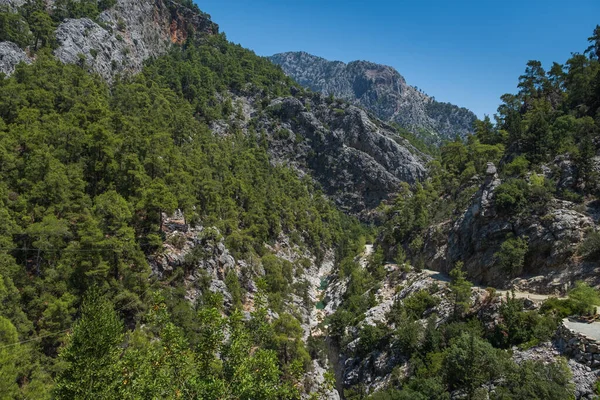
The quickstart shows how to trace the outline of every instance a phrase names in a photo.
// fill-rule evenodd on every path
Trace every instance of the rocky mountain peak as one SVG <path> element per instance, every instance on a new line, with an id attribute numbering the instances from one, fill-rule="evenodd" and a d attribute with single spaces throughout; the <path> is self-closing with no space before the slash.
<path id="1" fill-rule="evenodd" d="M 439 143 L 445 139 L 452 139 L 457 135 L 463 137 L 472 131 L 476 116 L 469 110 L 447 103 L 439 102 L 406 82 L 405 78 L 396 70 L 391 67 L 367 61 L 354 61 L 347 63 L 332 61 L 303 52 L 288 52 L 270 56 L 271 61 L 281 66 L 285 73 L 307 88 L 347 100 L 372 112 L 384 121 L 397 123 L 401 127 L 411 131 L 429 143 Z"/>

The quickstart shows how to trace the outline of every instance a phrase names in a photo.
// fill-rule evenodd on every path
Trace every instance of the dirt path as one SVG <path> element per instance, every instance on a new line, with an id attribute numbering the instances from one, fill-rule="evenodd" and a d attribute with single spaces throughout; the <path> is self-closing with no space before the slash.
<path id="1" fill-rule="evenodd" d="M 600 322 L 587 323 L 583 322 L 578 322 L 572 321 L 567 318 L 563 319 L 563 324 L 568 328 L 585 335 L 586 336 L 597 341 L 600 341 Z"/>
<path id="2" fill-rule="evenodd" d="M 566 318 L 562 322 L 567 328 L 600 342 L 600 322 L 596 322 L 590 323 L 573 321 Z M 521 292 L 515 291 L 515 297 L 518 298 L 529 299 L 536 303 L 540 303 L 551 297 L 555 297 L 557 296 L 539 294 L 535 293 Z M 446 283 L 450 282 L 450 278 L 447 276 L 437 271 L 428 270 L 423 271 L 433 279 Z M 511 291 L 503 290 L 497 290 L 496 293 L 502 296 L 507 296 L 505 295 Z M 475 287 L 485 289 L 483 286 L 473 286 Z M 568 298 L 565 296 L 563 297 L 558 297 L 563 299 Z"/>
<path id="3" fill-rule="evenodd" d="M 542 302 L 551 297 L 556 297 L 558 296 L 552 295 L 547 295 L 527 292 L 515 291 L 514 293 L 516 298 L 523 299 L 528 299 L 533 301 L 537 303 Z M 428 270 L 422 270 L 433 279 L 438 281 L 443 282 L 449 283 L 451 281 L 450 277 L 438 271 Z M 496 289 L 496 293 L 501 296 L 504 297 L 512 291 L 508 290 L 502 290 Z M 486 289 L 486 287 L 477 285 L 473 288 Z M 567 298 L 565 297 L 559 297 L 560 298 Z"/>

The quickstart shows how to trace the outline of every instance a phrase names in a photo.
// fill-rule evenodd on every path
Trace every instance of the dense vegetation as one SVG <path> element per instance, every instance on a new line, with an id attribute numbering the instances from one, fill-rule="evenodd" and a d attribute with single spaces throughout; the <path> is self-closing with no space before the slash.
<path id="1" fill-rule="evenodd" d="M 527 310 L 523 300 L 510 295 L 503 299 L 496 320 L 491 324 L 471 309 L 471 283 L 467 281 L 459 266 L 453 270 L 448 293 L 439 294 L 438 284 L 416 292 L 404 299 L 396 301 L 387 315 L 386 322 L 373 325 L 359 324 L 367 307 L 357 308 L 355 297 L 349 296 L 330 320 L 332 338 L 344 349 L 355 337 L 352 332 L 358 330 L 358 343 L 350 355 L 366 359 L 372 356 L 372 352 L 388 351 L 388 356 L 404 361 L 391 374 L 392 380 L 387 390 L 369 395 L 362 383 L 346 389 L 345 396 L 349 399 L 449 399 L 451 392 L 463 393 L 469 399 L 486 398 L 487 394 L 496 399 L 567 399 L 572 397 L 573 387 L 568 383 L 570 372 L 564 363 L 547 364 L 529 361 L 517 364 L 512 359 L 508 350 L 515 346 L 527 348 L 550 339 L 555 331 L 561 318 L 586 309 L 598 299 L 598 292 L 586 285 L 580 284 L 570 292 L 568 300 L 551 299 L 539 310 Z M 449 318 L 439 323 L 437 314 L 431 312 L 440 302 L 441 298 L 449 299 L 453 310 Z M 368 283 L 373 281 L 354 274 L 349 292 L 353 294 L 353 286 L 358 281 L 365 285 L 361 291 L 375 291 Z M 497 296 L 490 288 L 484 304 L 493 305 Z M 402 369 L 406 361 L 408 369 L 406 376 Z M 491 383 L 495 389 L 489 393 Z"/>
<path id="2" fill-rule="evenodd" d="M 405 185 L 392 203 L 381 206 L 383 220 L 377 250 L 365 269 L 354 257 L 365 246 L 365 228 L 336 209 L 311 179 L 287 167 L 271 165 L 267 150 L 271 139 L 251 123 L 242 130 L 243 107 L 231 99 L 236 95 L 255 97 L 263 108 L 276 96 L 292 94 L 292 83 L 276 66 L 218 35 L 193 39 L 150 62 L 139 75 L 109 84 L 88 73 L 85 65 L 63 65 L 52 57 L 55 27 L 65 18 L 96 17 L 115 0 L 57 0 L 50 14 L 41 0 L 31 0 L 18 10 L 0 9 L 0 41 L 9 40 L 37 55 L 33 65 L 19 65 L 11 78 L 0 77 L 0 273 L 0 395 L 13 399 L 156 398 L 299 399 L 314 358 L 323 355 L 322 343 L 312 337 L 305 345 L 299 319 L 290 305 L 292 292 L 312 307 L 303 283 L 294 280 L 311 263 L 306 258 L 296 263 L 276 257 L 264 244 L 274 244 L 282 236 L 320 262 L 326 250 L 334 248 L 340 278 L 350 278 L 341 307 L 327 322 L 331 338 L 343 347 L 359 337 L 354 356 L 360 357 L 387 348 L 409 361 L 409 376 L 392 380 L 390 389 L 370 396 L 374 399 L 447 399 L 453 390 L 478 399 L 493 382 L 497 399 L 566 399 L 573 394 L 565 364 L 515 363 L 506 350 L 514 346 L 527 347 L 549 339 L 561 316 L 590 312 L 599 299 L 597 290 L 578 283 L 567 300 L 551 299 L 538 311 L 527 310 L 523 301 L 510 296 L 503 300 L 496 325 L 484 325 L 471 311 L 471 284 L 457 264 L 447 294 L 452 306 L 451 316 L 440 326 L 428 312 L 442 302 L 435 288 L 423 289 L 394 304 L 387 316 L 390 325 L 360 325 L 366 311 L 377 303 L 376 290 L 387 274 L 383 264 L 390 252 L 405 271 L 426 267 L 420 254 L 426 228 L 453 217 L 467 205 L 490 161 L 499 166 L 503 182 L 496 191 L 498 213 L 542 211 L 552 196 L 581 203 L 598 195 L 597 177 L 593 164 L 600 124 L 600 28 L 596 29 L 586 54 L 576 54 L 563 66 L 555 64 L 547 74 L 539 62 L 531 61 L 519 84 L 519 94 L 505 95 L 494 125 L 489 118 L 479 121 L 474 135 L 445 144 L 430 165 L 430 179 L 413 187 Z M 229 270 L 223 280 L 232 298 L 230 307 L 202 281 L 202 294 L 194 305 L 186 299 L 185 274 L 191 274 L 205 255 L 199 246 L 187 255 L 180 269 L 162 281 L 152 275 L 147 259 L 164 251 L 163 217 L 180 209 L 188 224 L 207 228 L 194 240 L 216 246 L 220 239 L 238 260 L 250 260 L 264 269 L 264 277 L 257 276 L 252 313 L 243 313 L 244 291 L 236 273 Z M 499 265 L 511 275 L 521 274 L 528 247 L 526 238 L 509 236 L 496 255 Z M 559 155 L 572 161 L 577 172 L 574 190 L 556 190 L 556 182 L 543 176 L 540 168 Z M 592 231 L 578 252 L 587 260 L 600 259 L 600 237 Z M 217 121 L 228 121 L 225 133 L 216 137 L 208 126 Z M 361 386 L 348 389 L 347 398 L 368 397 Z M 421 150 L 432 151 L 409 132 L 400 132 Z M 191 0 L 179 2 L 199 12 Z"/>
<path id="3" fill-rule="evenodd" d="M 265 97 L 289 93 L 290 82 L 276 66 L 218 35 L 193 41 L 150 63 L 140 75 L 108 85 L 97 76 L 88 74 L 86 66 L 62 65 L 49 54 L 55 22 L 67 17 L 95 16 L 111 2 L 64 1 L 51 15 L 39 8 L 40 2 L 29 2 L 17 13 L 2 10 L 0 40 L 12 40 L 37 51 L 35 64 L 18 66 L 13 76 L 0 80 L 0 218 L 0 390 L 3 398 L 166 398 L 298 398 L 301 390 L 300 380 L 311 365 L 297 318 L 287 313 L 284 301 L 289 295 L 292 276 L 307 265 L 288 265 L 266 251 L 265 243 L 273 243 L 283 232 L 292 242 L 320 258 L 326 249 L 334 247 L 342 258 L 357 247 L 352 244 L 361 231 L 358 224 L 335 209 L 308 177 L 301 178 L 289 168 L 271 165 L 267 152 L 268 136 L 251 128 L 246 133 L 233 126 L 221 137 L 214 136 L 207 123 L 235 116 L 238 111 L 229 99 L 230 93 L 259 93 Z M 163 215 L 181 209 L 188 223 L 211 227 L 238 259 L 260 259 L 268 274 L 265 280 L 257 279 L 260 291 L 254 301 L 256 310 L 248 321 L 240 312 L 242 292 L 236 274 L 229 273 L 225 281 L 235 299 L 232 309 L 223 309 L 223 300 L 206 290 L 197 305 L 186 300 L 181 270 L 165 283 L 151 278 L 147 257 L 161 251 L 165 236 L 162 229 Z M 267 306 L 280 312 L 277 320 L 267 317 Z M 46 21 L 48 36 L 35 36 Z M 185 268 L 195 268 L 193 253 Z M 40 23 L 30 12 L 44 18 Z"/>
<path id="4" fill-rule="evenodd" d="M 385 249 L 395 249 L 400 245 L 417 267 L 421 264 L 420 257 L 423 233 L 430 226 L 452 219 L 464 210 L 481 183 L 489 161 L 497 165 L 502 183 L 495 191 L 495 206 L 500 214 L 517 216 L 544 213 L 553 197 L 578 203 L 592 201 L 598 194 L 598 171 L 594 166 L 600 123 L 600 28 L 589 38 L 591 45 L 584 54 L 576 53 L 563 65 L 556 63 L 546 72 L 539 61 L 528 62 L 525 72 L 519 79 L 518 94 L 504 94 L 494 124 L 488 116 L 477 122 L 475 132 L 464 141 L 457 139 L 441 147 L 439 156 L 430 165 L 430 178 L 421 184 L 401 191 L 391 204 L 382 206 L 385 221 L 382 233 Z M 496 259 L 514 277 L 521 273 L 523 256 L 527 251 L 526 238 L 506 237 L 507 242 Z M 572 165 L 573 185 L 557 188 L 561 175 L 555 164 L 564 160 Z M 580 253 L 591 260 L 597 257 L 595 234 L 590 232 L 590 239 Z"/>
<path id="5" fill-rule="evenodd" d="M 346 398 L 399 399 L 447 399 L 452 391 L 462 392 L 468 398 L 529 399 L 564 399 L 572 397 L 572 389 L 567 385 L 569 372 L 565 365 L 528 362 L 516 364 L 506 350 L 516 346 L 527 348 L 550 339 L 561 319 L 568 315 L 592 313 L 595 304 L 599 304 L 598 291 L 580 282 L 570 291 L 568 300 L 551 298 L 537 311 L 526 310 L 524 302 L 511 296 L 503 299 L 495 324 L 486 324 L 471 309 L 471 284 L 466 279 L 460 261 L 453 271 L 449 296 L 454 310 L 450 318 L 436 327 L 437 316 L 430 313 L 440 299 L 434 295 L 438 288 L 418 292 L 395 304 L 384 322 L 376 325 L 362 324 L 366 311 L 377 304 L 376 293 L 383 279 L 393 283 L 397 277 L 387 274 L 383 268 L 386 259 L 402 266 L 395 274 L 427 267 L 423 255 L 425 235 L 442 235 L 439 225 L 456 220 L 465 210 L 483 181 L 490 162 L 497 166 L 501 183 L 494 192 L 494 204 L 498 215 L 514 217 L 538 214 L 542 219 L 553 197 L 579 204 L 593 202 L 599 194 L 597 170 L 592 161 L 597 152 L 600 126 L 600 27 L 596 27 L 585 54 L 576 53 L 563 65 L 554 63 L 547 73 L 539 61 L 530 61 L 519 81 L 519 93 L 504 95 L 494 122 L 487 116 L 476 124 L 475 132 L 464 140 L 457 139 L 442 146 L 429 166 L 430 178 L 412 187 L 405 185 L 393 201 L 380 207 L 383 218 L 374 254 L 366 269 L 348 262 L 341 272 L 351 279 L 343 303 L 329 321 L 331 335 L 342 349 L 349 349 L 350 355 L 369 360 L 373 351 L 389 351 L 400 360 L 408 361 L 407 377 L 399 370 L 389 390 L 369 396 L 360 384 L 347 389 Z M 529 249 L 527 236 L 508 235 L 494 255 L 496 266 L 512 277 L 522 275 Z M 598 261 L 600 250 L 599 234 L 591 230 L 577 252 L 577 256 L 589 261 Z M 554 164 L 566 159 L 573 168 L 573 182 L 569 187 L 557 189 L 560 176 Z M 488 299 L 494 299 L 494 290 L 490 289 Z M 496 388 L 489 393 L 491 383 Z"/>

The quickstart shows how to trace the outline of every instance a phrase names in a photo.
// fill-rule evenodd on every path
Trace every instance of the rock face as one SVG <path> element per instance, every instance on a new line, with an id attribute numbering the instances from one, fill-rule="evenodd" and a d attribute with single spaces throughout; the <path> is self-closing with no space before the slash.
<path id="1" fill-rule="evenodd" d="M 264 133 L 271 163 L 290 166 L 302 176 L 309 175 L 336 204 L 343 211 L 360 217 L 369 218 L 372 210 L 399 188 L 402 182 L 414 183 L 423 179 L 427 173 L 426 165 L 430 157 L 422 153 L 395 132 L 393 128 L 357 107 L 340 100 L 331 100 L 318 93 L 304 93 L 296 89 L 293 96 L 277 98 L 264 105 L 261 96 L 246 96 L 230 93 L 232 103 L 238 110 L 227 120 L 220 120 L 212 123 L 211 128 L 215 134 L 225 136 L 238 129 L 249 135 L 254 135 L 258 132 Z"/>
<path id="2" fill-rule="evenodd" d="M 191 9 L 171 0 L 117 0 L 117 4 L 99 15 L 96 22 L 86 18 L 65 20 L 56 28 L 56 38 L 59 46 L 54 52 L 57 58 L 65 63 L 86 64 L 90 70 L 101 75 L 105 79 L 110 81 L 117 75 L 135 74 L 140 71 L 145 60 L 165 53 L 172 44 L 183 44 L 188 37 L 200 34 L 218 34 L 218 26 L 210 20 L 209 16 Z M 14 71 L 14 65 L 25 59 L 25 53 L 17 47 L 4 44 L 0 48 L 0 70 L 8 75 Z M 0 0 L 0 5 L 8 6 L 12 10 L 16 10 L 26 2 L 20 0 Z M 53 1 L 46 0 L 50 8 Z"/>
<path id="3" fill-rule="evenodd" d="M 498 288 L 513 287 L 541 293 L 556 293 L 564 291 L 565 285 L 569 285 L 577 279 L 586 279 L 597 275 L 593 269 L 597 266 L 587 266 L 573 259 L 578 246 L 583 241 L 586 230 L 595 226 L 591 217 L 585 214 L 572 202 L 552 198 L 542 209 L 528 213 L 499 212 L 495 204 L 495 191 L 502 182 L 498 176 L 494 166 L 490 165 L 486 176 L 465 211 L 456 219 L 431 227 L 425 237 L 423 252 L 425 256 L 425 263 L 432 269 L 447 272 L 459 261 L 463 261 L 465 270 L 473 281 Z M 528 246 L 523 269 L 519 274 L 528 278 L 514 280 L 499 264 L 497 255 L 503 242 L 510 236 L 526 238 Z"/>
<path id="4" fill-rule="evenodd" d="M 0 42 L 0 73 L 3 73 L 7 75 L 11 75 L 14 71 L 17 64 L 21 62 L 30 63 L 31 61 L 24 51 L 15 44 L 11 42 Z"/>
<path id="5" fill-rule="evenodd" d="M 251 298 L 257 287 L 253 284 L 251 268 L 240 268 L 246 266 L 236 262 L 224 244 L 222 237 L 216 228 L 206 228 L 202 226 L 188 226 L 180 213 L 170 217 L 163 214 L 163 231 L 167 239 L 161 252 L 153 256 L 149 260 L 153 275 L 161 279 L 167 278 L 180 269 L 184 271 L 186 288 L 186 298 L 194 305 L 206 290 L 215 293 L 220 293 L 223 297 L 225 307 L 232 307 L 232 297 L 225 283 L 225 278 L 230 271 L 234 272 Z"/>
<path id="6" fill-rule="evenodd" d="M 0 0 L 0 6 L 5 6 L 9 8 L 11 10 L 15 10 L 19 7 L 20 7 L 26 3 L 26 0 Z"/>
<path id="7" fill-rule="evenodd" d="M 302 52 L 289 52 L 270 56 L 271 60 L 282 67 L 285 73 L 302 85 L 315 91 L 341 98 L 363 107 L 372 112 L 379 118 L 385 121 L 398 123 L 401 127 L 413 131 L 427 141 L 438 143 L 444 139 L 452 139 L 457 135 L 464 137 L 467 133 L 472 132 L 476 116 L 469 110 L 447 103 L 438 102 L 414 87 L 407 84 L 404 78 L 394 69 L 390 67 L 365 61 L 354 61 L 347 64 L 337 61 L 330 61 Z"/>
<path id="8" fill-rule="evenodd" d="M 141 0 L 118 0 L 117 4 L 112 8 L 103 12 L 99 17 L 97 23 L 89 19 L 67 19 L 57 27 L 56 35 L 59 46 L 54 54 L 64 63 L 79 63 L 84 60 L 91 70 L 110 81 L 116 74 L 133 74 L 140 71 L 145 60 L 165 53 L 172 43 L 182 44 L 189 36 L 199 33 L 218 33 L 218 26 L 211 21 L 208 16 L 198 13 L 170 0 Z"/>
<path id="9" fill-rule="evenodd" d="M 173 276 L 183 276 L 186 299 L 192 304 L 196 304 L 208 293 L 216 293 L 221 295 L 225 312 L 231 312 L 235 300 L 227 284 L 227 275 L 231 273 L 235 274 L 241 286 L 241 306 L 246 318 L 250 318 L 251 312 L 255 310 L 255 297 L 258 291 L 257 278 L 264 278 L 265 272 L 259 258 L 243 259 L 234 257 L 227 247 L 219 231 L 212 227 L 196 226 L 186 223 L 184 215 L 179 210 L 172 215 L 162 214 L 162 230 L 166 238 L 161 251 L 149 257 L 149 263 L 154 276 L 164 281 Z M 279 259 L 291 263 L 295 270 L 285 311 L 297 316 L 305 333 L 305 341 L 321 321 L 319 311 L 314 306 L 318 299 L 319 287 L 322 279 L 328 276 L 334 266 L 334 250 L 327 250 L 321 260 L 306 250 L 291 242 L 289 238 L 282 234 L 274 244 L 265 244 L 265 248 Z M 311 370 L 305 375 L 305 391 L 321 393 L 326 399 L 339 400 L 340 397 L 336 389 L 329 387 L 325 378 L 328 364 L 327 360 L 314 359 Z M 280 315 L 268 309 L 269 318 L 277 319 Z"/>
<path id="10" fill-rule="evenodd" d="M 319 94 L 275 99 L 268 106 L 267 115 L 259 120 L 259 126 L 271 134 L 270 152 L 274 162 L 288 164 L 309 174 L 322 185 L 323 190 L 344 210 L 355 215 L 364 215 L 397 189 L 402 181 L 413 183 L 425 177 L 426 173 L 425 165 L 429 158 L 421 153 L 394 132 L 392 128 L 374 118 L 369 117 L 365 111 L 354 106 L 341 102 L 330 103 L 325 97 Z"/>

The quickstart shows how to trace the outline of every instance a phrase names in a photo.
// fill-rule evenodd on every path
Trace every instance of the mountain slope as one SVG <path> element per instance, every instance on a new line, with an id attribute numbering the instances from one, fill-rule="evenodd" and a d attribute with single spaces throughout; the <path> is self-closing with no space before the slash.
<path id="1" fill-rule="evenodd" d="M 185 52 L 186 63 L 192 63 L 179 82 L 170 80 L 166 82 L 173 90 L 178 91 L 190 101 L 196 103 L 203 97 L 203 104 L 196 104 L 196 112 L 206 120 L 216 132 L 237 127 L 245 131 L 263 129 L 275 143 L 267 149 L 274 158 L 311 175 L 344 210 L 355 215 L 365 215 L 397 189 L 402 181 L 413 183 L 424 178 L 428 158 L 400 137 L 394 128 L 381 123 L 354 108 L 348 108 L 348 115 L 338 113 L 347 105 L 328 102 L 317 96 L 311 99 L 295 88 L 303 103 L 312 103 L 316 109 L 312 111 L 295 106 L 283 113 L 271 112 L 256 125 L 255 120 L 263 114 L 263 103 L 274 101 L 275 97 L 257 93 L 239 76 L 231 76 L 229 85 L 222 84 L 207 88 L 207 60 L 213 70 L 223 69 L 219 62 L 229 62 L 208 51 L 201 53 Z M 96 13 L 74 11 L 57 3 L 52 15 L 56 22 L 55 41 L 48 39 L 48 43 L 54 45 L 53 54 L 64 63 L 77 64 L 110 82 L 114 79 L 132 76 L 140 72 L 145 61 L 168 53 L 190 39 L 197 39 L 223 48 L 225 41 L 219 40 L 218 27 L 207 14 L 184 2 L 115 0 L 112 6 Z M 255 86 L 277 86 L 276 95 L 287 95 L 295 83 L 286 80 L 280 72 L 269 71 L 268 62 L 253 55 L 253 60 L 248 62 L 266 74 L 263 82 L 251 82 Z M 9 75 L 20 61 L 31 62 L 30 58 L 12 42 L 0 42 L 0 70 Z M 221 109 L 229 107 L 232 101 L 247 104 L 246 115 L 241 119 L 228 115 L 221 120 Z M 282 129 L 290 131 L 293 138 L 303 134 L 307 139 L 302 143 L 286 142 L 280 134 Z M 158 60 L 165 69 L 182 69 L 179 58 Z M 1 0 L 16 9 L 23 4 L 14 0 Z M 229 73 L 237 73 L 245 67 L 236 64 Z M 243 59 L 245 50 L 240 47 L 234 50 Z M 60 9 L 63 15 L 83 18 L 61 18 L 56 15 Z M 296 113 L 304 116 L 300 125 Z M 280 105 L 290 105 L 290 101 L 282 101 Z M 223 92 L 218 97 L 212 90 Z M 211 79 L 220 80 L 214 74 Z"/>
<path id="2" fill-rule="evenodd" d="M 427 158 L 398 136 L 391 127 L 351 105 L 304 91 L 271 62 L 227 41 L 212 22 L 189 1 L 59 0 L 50 3 L 9 1 L 10 8 L 0 7 L 0 20 L 13 22 L 0 28 L 0 66 L 7 75 L 0 82 L 0 280 L 0 392 L 7 398 L 190 398 L 301 399 L 314 392 L 337 398 L 327 378 L 327 359 L 309 352 L 308 336 L 316 324 L 317 288 L 342 260 L 354 257 L 367 229 L 347 214 L 366 215 L 405 181 L 413 183 L 425 178 Z"/>
<path id="3" fill-rule="evenodd" d="M 518 93 L 503 95 L 496 126 L 488 120 L 478 122 L 475 134 L 443 145 L 426 181 L 398 193 L 396 199 L 380 208 L 382 219 L 369 264 L 355 265 L 333 282 L 329 298 L 336 311 L 328 316 L 340 354 L 337 372 L 348 394 L 382 391 L 371 398 L 445 399 L 450 398 L 532 398 L 543 392 L 543 399 L 596 398 L 600 366 L 597 356 L 580 354 L 587 350 L 587 333 L 600 329 L 600 324 L 571 324 L 577 320 L 594 321 L 600 301 L 600 200 L 600 119 L 600 25 L 589 39 L 590 47 L 584 53 L 572 53 L 564 65 L 555 62 L 547 73 L 539 61 L 529 61 L 523 75 L 519 76 Z M 554 369 L 554 382 L 524 379 L 505 385 L 514 377 L 545 368 L 541 365 Z M 507 363 L 500 369 L 487 369 L 500 360 Z M 477 372 L 487 370 L 486 376 L 474 383 Z M 461 364 L 478 366 L 476 370 L 461 370 Z M 592 337 L 590 350 L 596 351 L 599 342 Z M 579 351 L 570 349 L 568 343 L 577 343 Z M 530 364 L 531 360 L 543 360 L 545 364 Z M 501 375 L 513 369 L 513 377 Z M 370 299 L 363 294 L 375 292 Z M 498 289 L 508 290 L 500 296 Z"/>
<path id="4" fill-rule="evenodd" d="M 302 85 L 313 90 L 344 99 L 369 110 L 382 120 L 396 123 L 405 129 L 412 131 L 427 142 L 439 144 L 443 139 L 453 139 L 457 135 L 463 137 L 472 131 L 476 116 L 468 110 L 448 103 L 441 103 L 406 83 L 405 79 L 393 68 L 365 61 L 354 61 L 347 64 L 337 61 L 331 61 L 303 52 L 288 52 L 270 56 L 270 60 L 281 66 L 285 73 Z"/>
<path id="5" fill-rule="evenodd" d="M 597 99 L 576 68 L 566 71 L 568 80 L 522 82 L 529 91 L 504 106 L 502 126 L 478 123 L 477 135 L 446 144 L 434 161 L 415 150 L 391 126 L 347 102 L 302 89 L 270 61 L 228 41 L 191 0 L 76 0 L 30 1 L 0 0 L 0 23 L 0 60 L 10 75 L 0 79 L 0 394 L 9 399 L 149 398 L 289 400 L 363 398 L 378 390 L 372 398 L 442 399 L 472 397 L 526 398 L 531 392 L 549 400 L 563 400 L 575 393 L 568 370 L 556 355 L 548 362 L 518 363 L 509 348 L 550 340 L 564 315 L 589 312 L 600 299 L 592 287 L 578 285 L 568 298 L 533 309 L 522 299 L 506 299 L 472 287 L 464 274 L 496 284 L 504 282 L 495 271 L 519 276 L 526 261 L 545 269 L 582 257 L 595 268 L 600 252 L 598 233 L 581 231 L 596 225 L 597 167 Z M 585 396 L 590 395 L 598 367 L 597 348 L 568 339 L 569 347 L 588 351 L 570 361 L 585 369 Z M 446 271 L 453 264 L 466 268 L 440 280 L 410 269 L 429 263 L 432 248 Z M 593 87 L 599 87 L 598 60 L 585 57 L 584 76 L 594 76 Z M 379 217 L 382 229 L 366 227 L 347 214 Z M 398 196 L 377 208 L 394 191 Z M 587 203 L 588 212 L 570 201 Z M 560 153 L 564 168 L 554 168 Z M 488 161 L 502 167 L 498 176 Z M 555 235 L 562 242 L 547 248 Z M 447 220 L 453 231 L 437 226 Z M 399 264 L 386 263 L 386 254 Z"/>

